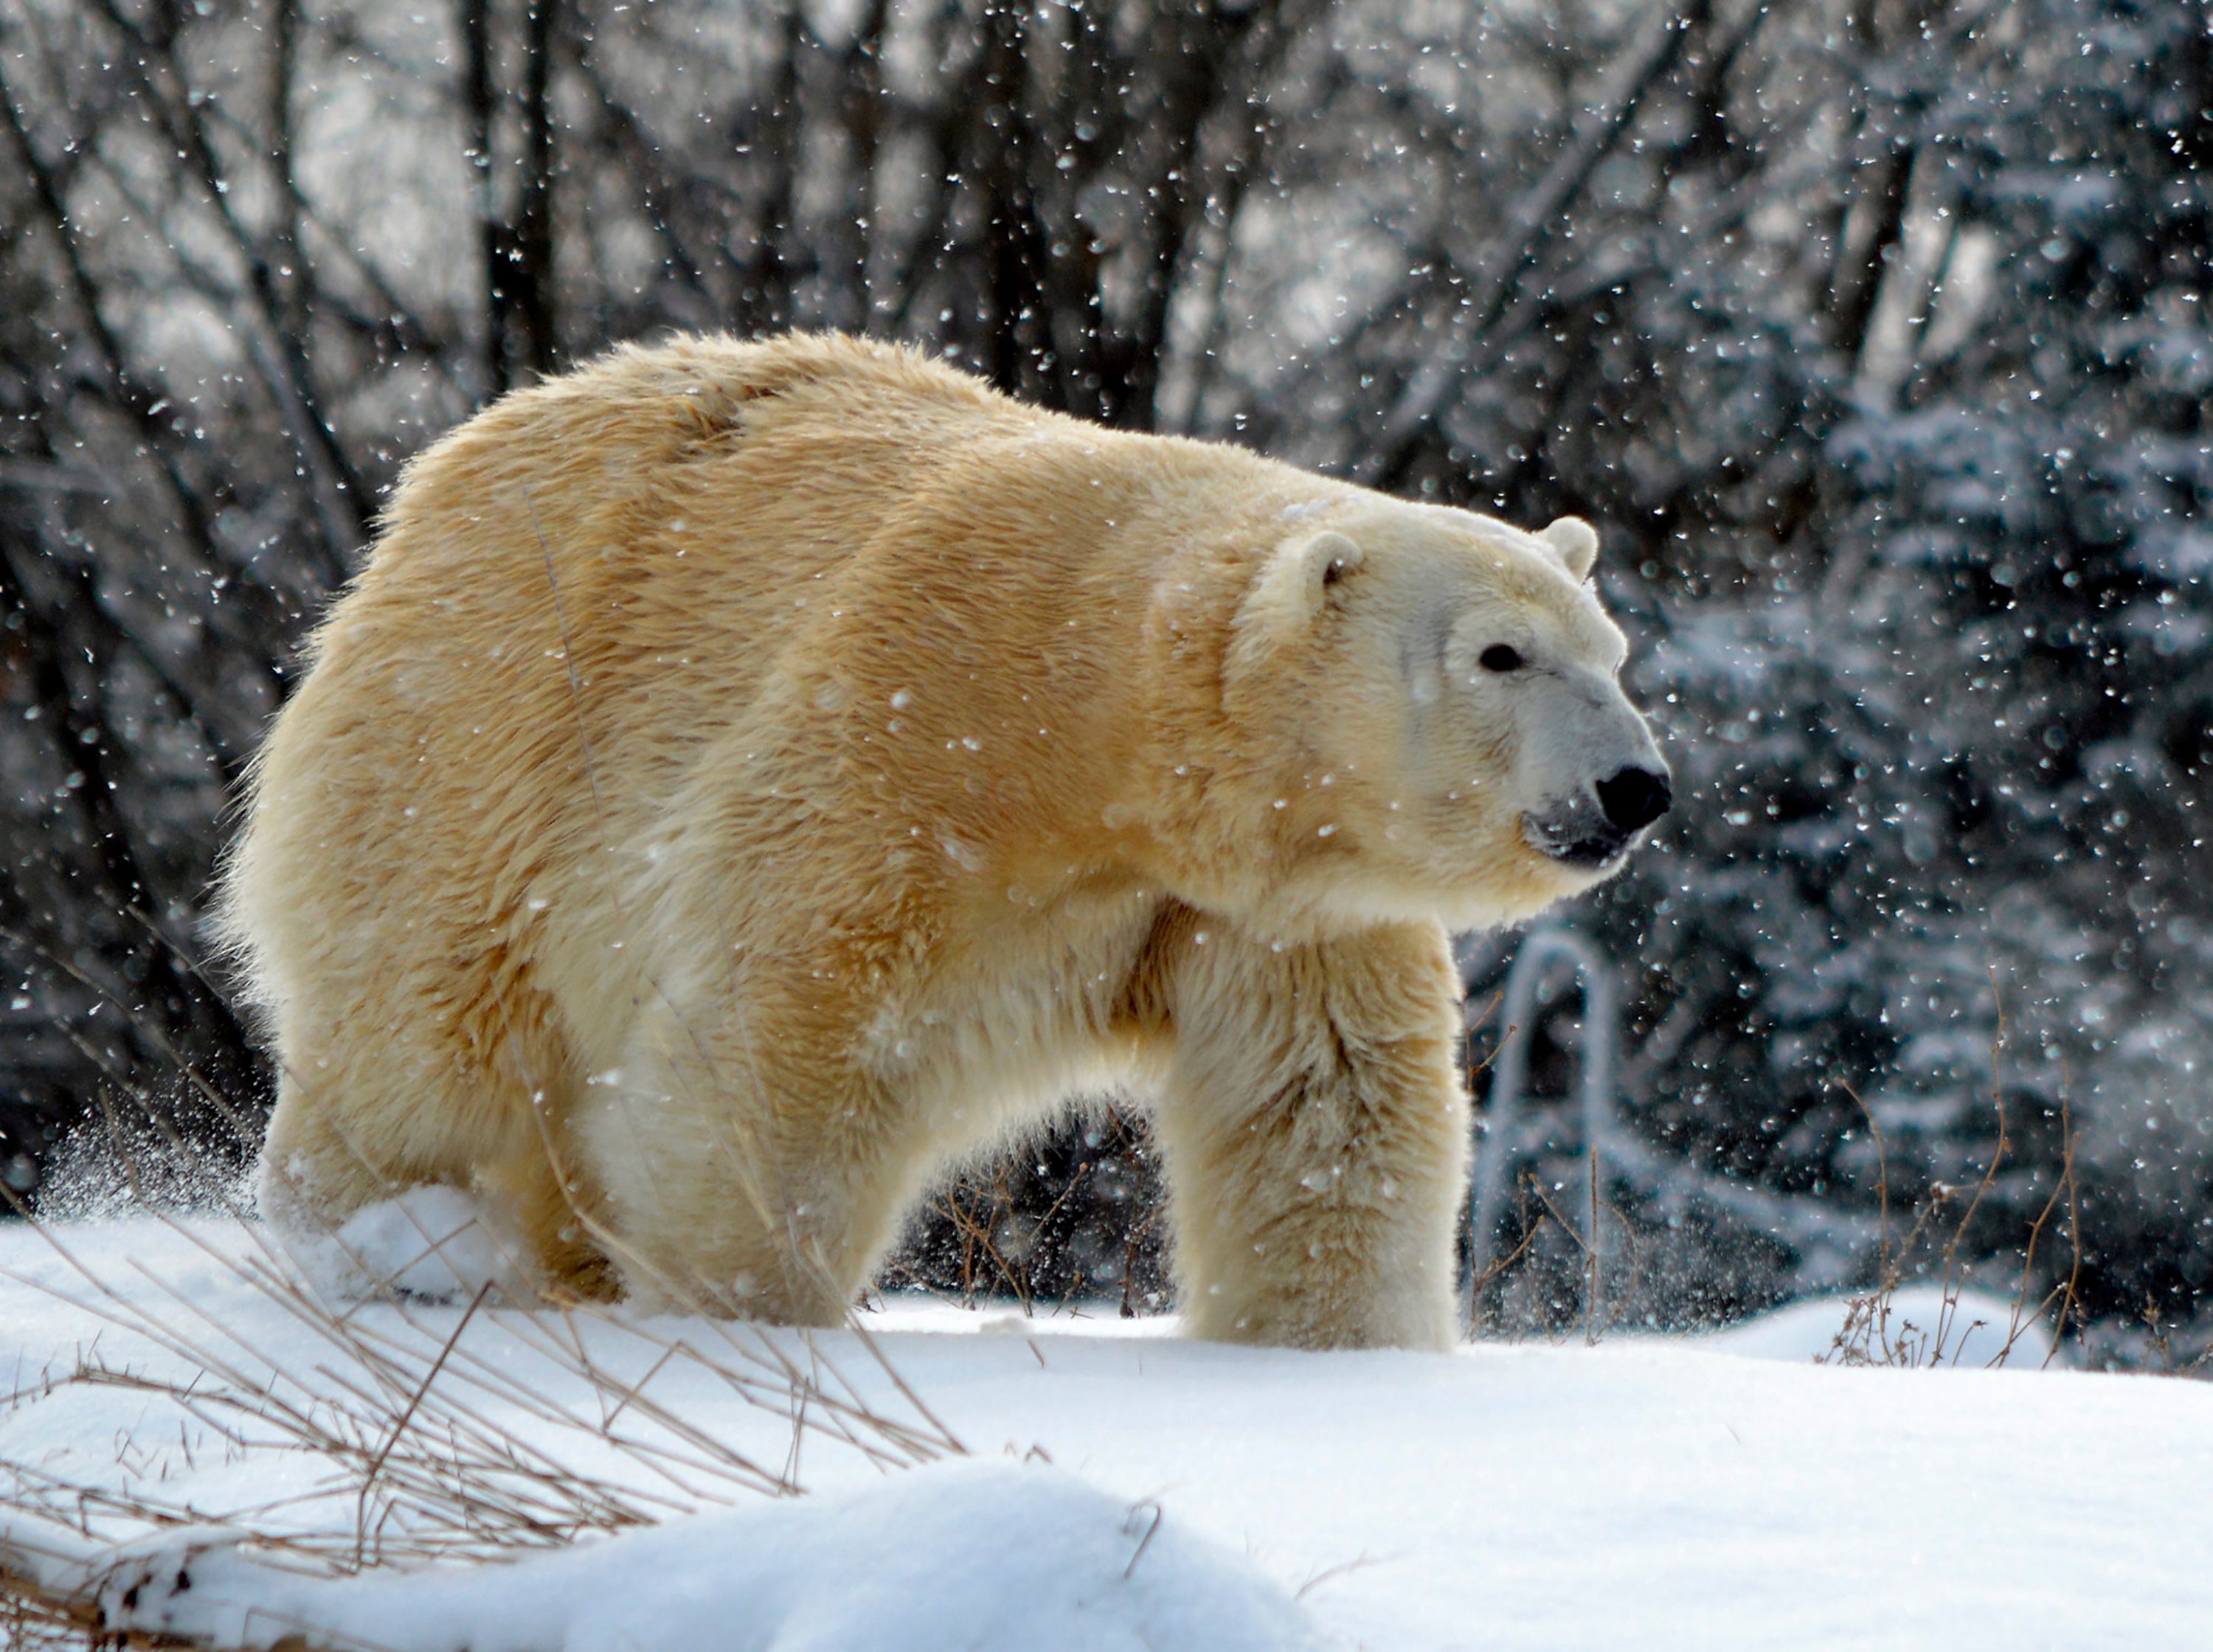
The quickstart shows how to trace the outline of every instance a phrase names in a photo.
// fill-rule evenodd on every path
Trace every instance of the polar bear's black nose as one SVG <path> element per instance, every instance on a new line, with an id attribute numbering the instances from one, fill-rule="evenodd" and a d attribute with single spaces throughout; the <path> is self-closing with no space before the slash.
<path id="1" fill-rule="evenodd" d="M 1651 823 L 1670 809 L 1673 792 L 1667 775 L 1634 767 L 1625 767 L 1596 784 L 1596 793 L 1609 822 L 1624 833 L 1632 832 Z"/>

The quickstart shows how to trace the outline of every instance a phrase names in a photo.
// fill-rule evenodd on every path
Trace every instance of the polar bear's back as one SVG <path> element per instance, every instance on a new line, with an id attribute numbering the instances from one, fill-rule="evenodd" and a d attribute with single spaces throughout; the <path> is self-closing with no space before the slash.
<path id="1" fill-rule="evenodd" d="M 951 453 L 991 430 L 1037 419 L 972 380 L 904 350 L 838 337 L 795 336 L 761 344 L 696 337 L 653 349 L 623 348 L 587 369 L 503 400 L 437 444 L 409 469 L 374 559 L 348 604 L 420 612 L 428 604 L 451 606 L 464 590 L 503 619 L 566 619 L 582 646 L 625 633 L 639 649 L 680 639 L 689 621 L 710 614 L 719 635 L 784 612 L 794 593 L 859 548 L 879 524 L 886 499 L 920 490 Z"/>
<path id="2" fill-rule="evenodd" d="M 229 869 L 225 923 L 262 1003 L 281 1006 L 296 981 L 349 979 L 364 952 L 503 959 L 557 886 L 574 910 L 596 881 L 606 849 L 649 831 L 707 740 L 743 710 L 820 582 L 879 529 L 886 498 L 927 487 L 929 472 L 992 428 L 1021 430 L 1043 418 L 910 351 L 842 338 L 793 337 L 759 344 L 710 338 L 619 351 L 587 369 L 502 400 L 427 451 L 408 469 L 368 566 L 327 617 L 310 648 L 311 672 L 277 722 L 257 762 L 249 822 Z M 363 982 L 357 1013 L 377 1014 L 393 982 Z"/>

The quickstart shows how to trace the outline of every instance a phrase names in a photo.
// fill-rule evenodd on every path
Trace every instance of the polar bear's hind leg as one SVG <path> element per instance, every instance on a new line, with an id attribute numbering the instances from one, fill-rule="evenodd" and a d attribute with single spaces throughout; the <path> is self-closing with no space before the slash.
<path id="1" fill-rule="evenodd" d="M 454 1008 L 490 1002 L 490 984 L 474 994 L 450 967 L 433 986 L 421 966 L 401 979 L 379 981 L 380 1016 L 364 1002 L 326 1006 L 304 995 L 290 998 L 278 1021 L 279 1095 L 260 1161 L 259 1201 L 264 1215 L 280 1227 L 313 1234 L 333 1231 L 357 1210 L 424 1185 L 451 1186 L 479 1195 L 522 1253 L 514 1262 L 556 1294 L 602 1300 L 614 1287 L 597 1238 L 597 1198 L 569 1137 L 569 1101 L 574 1088 L 550 1007 L 512 982 L 483 1016 Z"/>

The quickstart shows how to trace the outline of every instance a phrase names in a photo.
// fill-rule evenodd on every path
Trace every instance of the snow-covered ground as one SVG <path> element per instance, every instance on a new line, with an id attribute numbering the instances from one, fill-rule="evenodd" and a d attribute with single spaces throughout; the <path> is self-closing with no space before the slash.
<path id="1" fill-rule="evenodd" d="M 875 1351 L 851 1332 L 772 1339 L 832 1395 L 866 1402 L 894 1426 L 854 1446 L 816 1429 L 793 1460 L 788 1423 L 671 1345 L 737 1349 L 724 1328 L 673 1319 L 644 1325 L 479 1308 L 446 1359 L 438 1381 L 476 1384 L 419 1413 L 509 1431 L 576 1476 L 680 1505 L 717 1496 L 734 1506 L 494 1571 L 311 1582 L 247 1556 L 166 1538 L 110 1582 L 111 1610 L 135 1623 L 253 1639 L 321 1623 L 392 1651 L 578 1652 L 617 1647 L 900 1649 L 1343 1648 L 2199 1648 L 2213 1645 L 2213 1384 L 2034 1368 L 1847 1369 L 1814 1364 L 1841 1311 L 1821 1304 L 1709 1338 L 1475 1345 L 1452 1356 L 1267 1352 L 1180 1341 L 1168 1321 L 1017 1314 L 905 1301 L 864 1316 Z M 346 1531 L 370 1501 L 312 1454 L 224 1444 L 137 1379 L 189 1376 L 183 1357 L 49 1292 L 88 1295 L 88 1273 L 226 1359 L 231 1381 L 279 1364 L 327 1395 L 360 1379 L 333 1338 L 229 1265 L 255 1252 L 239 1228 L 136 1218 L 68 1230 L 78 1272 L 26 1227 L 0 1229 L 0 1461 L 223 1515 L 294 1498 L 258 1524 Z M 369 1302 L 350 1310 L 349 1333 L 427 1374 L 465 1310 Z M 811 1489 L 796 1502 L 754 1495 L 697 1467 L 742 1454 Z M 113 1553 L 17 1521 L 61 1583 Z M 713 1441 L 662 1475 L 606 1442 L 625 1429 L 649 1441 Z M 934 1417 L 973 1460 L 886 1470 L 869 1457 L 929 1454 Z M 563 1348 L 591 1351 L 596 1389 Z M 68 1381 L 88 1361 L 108 1377 Z"/>

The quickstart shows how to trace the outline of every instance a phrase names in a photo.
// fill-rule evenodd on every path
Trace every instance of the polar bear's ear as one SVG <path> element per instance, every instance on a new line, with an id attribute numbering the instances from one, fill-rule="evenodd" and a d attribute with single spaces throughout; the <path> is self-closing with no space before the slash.
<path id="1" fill-rule="evenodd" d="M 1358 545 L 1341 532 L 1327 529 L 1285 540 L 1271 553 L 1239 607 L 1238 629 L 1302 627 L 1319 611 L 1328 587 L 1362 564 L 1363 555 Z"/>
<path id="2" fill-rule="evenodd" d="M 1240 604 L 1234 623 L 1233 663 L 1249 660 L 1274 643 L 1302 634 L 1321 609 L 1329 588 L 1361 564 L 1363 555 L 1358 545 L 1341 532 L 1327 529 L 1284 540 L 1267 558 Z"/>
<path id="3" fill-rule="evenodd" d="M 1588 521 L 1576 516 L 1564 516 L 1555 520 L 1539 535 L 1554 551 L 1570 576 L 1579 582 L 1589 577 L 1600 544 L 1597 533 Z"/>

